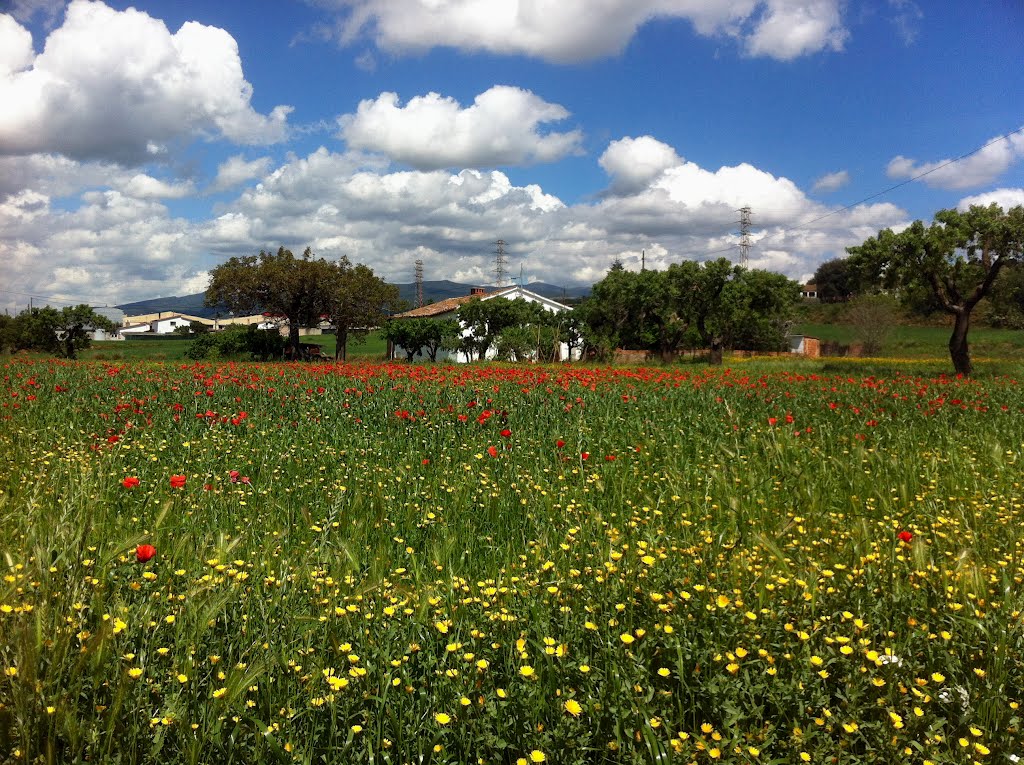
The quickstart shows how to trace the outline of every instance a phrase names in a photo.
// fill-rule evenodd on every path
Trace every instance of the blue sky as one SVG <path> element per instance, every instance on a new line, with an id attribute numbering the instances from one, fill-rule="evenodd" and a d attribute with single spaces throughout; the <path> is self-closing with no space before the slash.
<path id="1" fill-rule="evenodd" d="M 882 0 L 311 0 L 125 2 L 10 0 L 0 8 L 0 249 L 0 307 L 16 311 L 31 295 L 108 304 L 203 290 L 210 268 L 228 258 L 282 245 L 331 258 L 346 255 L 394 282 L 411 282 L 415 258 L 423 259 L 427 278 L 490 284 L 495 239 L 505 240 L 513 273 L 565 286 L 593 283 L 617 257 L 629 268 L 660 267 L 685 259 L 737 256 L 737 208 L 748 204 L 754 213 L 752 264 L 800 279 L 883 227 L 899 227 L 943 208 L 997 202 L 1005 207 L 1024 203 L 1024 44 L 1024 7 L 1016 0 L 971 3 Z M 970 157 L 941 168 L 939 164 L 990 144 Z M 904 181 L 889 193 L 856 203 Z"/>

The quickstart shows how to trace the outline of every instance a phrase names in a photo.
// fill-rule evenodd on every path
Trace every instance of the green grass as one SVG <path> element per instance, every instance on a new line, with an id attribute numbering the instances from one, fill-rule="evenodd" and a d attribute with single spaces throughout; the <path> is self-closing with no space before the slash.
<path id="1" fill-rule="evenodd" d="M 879 355 L 886 357 L 917 358 L 948 358 L 948 342 L 951 328 L 941 327 L 896 325 L 892 330 Z M 970 329 L 969 340 L 972 356 L 980 359 L 985 358 L 1003 360 L 1024 360 L 1024 331 L 978 327 Z M 835 342 L 848 345 L 856 341 L 855 329 L 849 325 L 804 323 L 794 327 L 794 333 L 810 335 L 825 341 Z"/>
<path id="2" fill-rule="evenodd" d="M 114 360 L 137 361 L 141 360 L 170 361 L 183 360 L 190 340 L 178 337 L 161 338 L 157 339 L 127 339 L 123 341 L 103 341 L 93 343 L 91 348 L 81 352 L 82 360 Z M 364 342 L 358 343 L 350 338 L 348 351 L 349 359 L 383 359 L 386 353 L 386 342 L 377 331 L 368 333 Z M 301 342 L 321 345 L 325 353 L 333 359 L 336 346 L 336 335 L 320 335 L 303 337 Z"/>
<path id="3" fill-rule="evenodd" d="M 383 360 L 387 350 L 386 342 L 378 331 L 369 332 L 359 343 L 357 338 L 350 336 L 348 343 L 348 360 L 368 359 Z M 331 335 L 309 336 L 302 338 L 302 342 L 320 344 L 325 354 L 333 358 L 335 353 L 337 340 L 336 335 Z"/>
<path id="4" fill-rule="evenodd" d="M 1024 749 L 1020 708 L 1024 683 L 1024 515 L 1019 476 L 1024 456 L 1024 390 L 1012 378 L 986 373 L 972 380 L 926 375 L 932 362 L 887 361 L 894 373 L 872 377 L 873 360 L 752 359 L 714 370 L 696 365 L 631 369 L 587 366 L 80 362 L 18 357 L 4 362 L 0 435 L 0 569 L 0 760 L 15 762 L 207 763 L 618 763 L 999 763 Z M 156 548 L 152 559 L 137 559 L 142 543 Z"/>

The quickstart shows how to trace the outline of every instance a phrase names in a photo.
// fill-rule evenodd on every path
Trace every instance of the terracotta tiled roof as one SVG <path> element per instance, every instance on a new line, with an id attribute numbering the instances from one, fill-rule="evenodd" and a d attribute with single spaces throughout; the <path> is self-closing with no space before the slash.
<path id="1" fill-rule="evenodd" d="M 395 314 L 394 318 L 406 318 L 429 317 L 435 316 L 455 310 L 470 300 L 474 297 L 481 297 L 477 295 L 468 295 L 446 299 L 435 303 L 422 306 L 399 314 Z"/>

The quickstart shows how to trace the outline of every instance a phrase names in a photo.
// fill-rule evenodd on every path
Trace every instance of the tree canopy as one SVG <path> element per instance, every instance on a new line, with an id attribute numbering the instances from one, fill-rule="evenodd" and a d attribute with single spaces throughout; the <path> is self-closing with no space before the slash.
<path id="1" fill-rule="evenodd" d="M 262 312 L 286 320 L 289 328 L 288 345 L 297 356 L 300 345 L 300 328 L 314 327 L 327 317 L 335 325 L 338 335 L 336 357 L 345 358 L 350 335 L 382 324 L 398 301 L 398 289 L 375 276 L 371 268 L 362 264 L 353 264 L 344 256 L 336 262 L 314 257 L 308 247 L 300 258 L 281 246 L 276 253 L 262 251 L 256 256 L 233 257 L 213 270 L 205 298 L 207 305 L 224 307 L 236 313 Z"/>
<path id="2" fill-rule="evenodd" d="M 968 342 L 968 334 L 972 312 L 980 301 L 992 293 L 1000 273 L 1009 264 L 1020 262 L 1024 256 L 1024 207 L 1017 206 L 1005 212 L 998 205 L 972 206 L 966 211 L 941 210 L 928 227 L 919 219 L 898 234 L 887 228 L 858 246 L 848 248 L 851 264 L 862 282 L 874 284 L 878 288 L 896 291 L 906 303 L 920 303 L 920 296 L 923 291 L 945 312 L 953 317 L 953 327 L 949 342 L 951 360 L 957 373 L 968 375 L 973 371 Z"/>
<path id="3" fill-rule="evenodd" d="M 457 318 L 464 328 L 469 331 L 464 333 L 461 350 L 470 358 L 485 359 L 491 346 L 495 344 L 501 334 L 511 328 L 549 325 L 553 320 L 554 315 L 538 304 L 519 298 L 512 300 L 502 297 L 486 299 L 475 298 L 462 305 L 457 312 Z M 517 340 L 516 349 L 522 344 Z M 513 350 L 512 355 L 518 354 Z"/>
<path id="4" fill-rule="evenodd" d="M 212 270 L 205 297 L 206 305 L 223 306 L 234 312 L 243 314 L 261 312 L 285 318 L 289 327 L 289 344 L 296 353 L 299 347 L 300 328 L 316 326 L 330 309 L 335 279 L 335 266 L 322 258 L 315 259 L 308 247 L 300 258 L 282 246 L 276 253 L 262 251 L 256 256 L 233 257 Z"/>
<path id="5" fill-rule="evenodd" d="M 89 331 L 94 330 L 114 331 L 116 327 L 109 319 L 97 313 L 89 305 L 82 304 L 58 309 L 48 307 L 27 309 L 14 317 L 5 319 L 0 325 L 0 346 L 14 350 L 33 350 L 57 355 L 72 359 L 76 358 L 78 351 L 88 348 L 91 342 Z"/>
<path id="6" fill-rule="evenodd" d="M 459 323 L 453 319 L 436 319 L 424 317 L 414 318 L 393 319 L 384 326 L 383 335 L 384 339 L 403 349 L 409 362 L 417 355 L 421 355 L 425 351 L 432 362 L 436 361 L 438 351 L 448 343 L 454 343 L 459 336 Z"/>
<path id="7" fill-rule="evenodd" d="M 817 297 L 820 302 L 827 303 L 843 302 L 849 299 L 856 293 L 855 276 L 850 266 L 848 258 L 838 258 L 822 263 L 814 274 L 813 281 L 817 289 Z"/>
<path id="8" fill-rule="evenodd" d="M 368 329 L 383 325 L 395 308 L 399 300 L 399 289 L 375 275 L 372 269 L 362 264 L 351 265 L 347 257 L 342 257 L 334 266 L 327 303 L 327 312 L 337 331 L 336 359 L 346 360 L 348 341 L 351 333 L 360 343 L 364 338 Z"/>
<path id="9" fill-rule="evenodd" d="M 665 359 L 683 347 L 702 347 L 710 350 L 712 362 L 720 363 L 724 347 L 741 347 L 753 350 L 777 350 L 784 346 L 787 323 L 799 292 L 798 284 L 781 275 L 765 271 L 743 269 L 723 259 L 700 263 L 688 261 L 670 265 L 666 271 L 629 272 L 622 269 L 612 269 L 577 310 L 587 327 L 585 334 L 590 349 L 600 356 L 605 356 L 618 347 L 656 351 Z"/>

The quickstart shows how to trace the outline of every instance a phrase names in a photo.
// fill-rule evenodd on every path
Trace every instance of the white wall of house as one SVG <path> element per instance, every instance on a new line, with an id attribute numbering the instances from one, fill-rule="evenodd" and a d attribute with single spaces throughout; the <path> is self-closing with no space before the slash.
<path id="1" fill-rule="evenodd" d="M 170 334 L 180 327 L 189 327 L 191 321 L 181 316 L 172 316 L 151 322 L 152 332 L 155 334 Z"/>
<path id="2" fill-rule="evenodd" d="M 123 341 L 126 339 L 119 333 L 119 328 L 115 328 L 112 332 L 109 333 L 102 329 L 88 329 L 87 333 L 91 340 L 96 341 Z"/>

